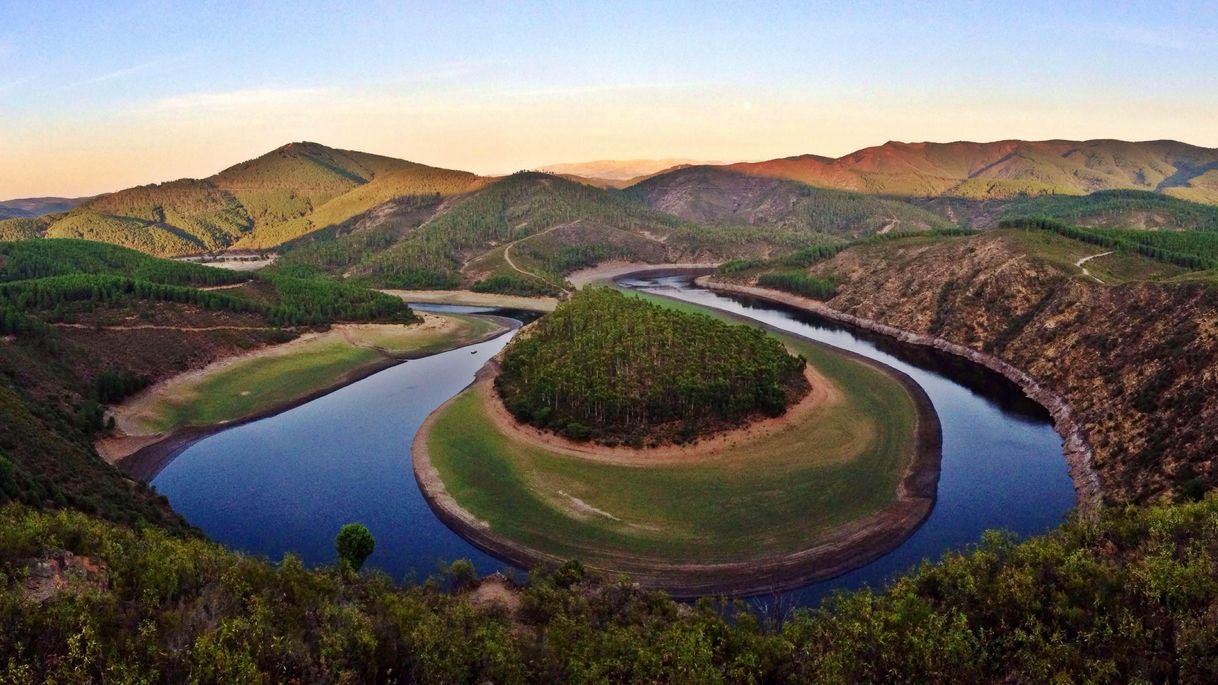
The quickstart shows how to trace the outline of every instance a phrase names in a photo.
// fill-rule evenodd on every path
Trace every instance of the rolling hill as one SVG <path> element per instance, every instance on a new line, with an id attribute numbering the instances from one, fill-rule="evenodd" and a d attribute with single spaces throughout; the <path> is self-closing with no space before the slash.
<path id="1" fill-rule="evenodd" d="M 42 222 L 0 222 L 0 236 L 29 237 L 34 233 L 48 237 L 92 239 L 117 244 L 163 256 L 229 249 L 265 249 L 339 223 L 392 199 L 408 196 L 444 196 L 466 191 L 482 181 L 472 173 L 435 168 L 378 155 L 333 149 L 314 143 L 293 143 L 204 179 L 185 179 L 123 190 L 94 198 L 61 215 L 53 215 Z"/>
<path id="2" fill-rule="evenodd" d="M 675 158 L 662 159 L 600 160 L 586 162 L 554 164 L 541 167 L 540 171 L 566 176 L 605 182 L 615 185 L 633 181 L 662 172 L 680 167 L 699 165 L 716 165 L 722 162 Z"/>
<path id="3" fill-rule="evenodd" d="M 0 201 L 0 219 L 22 218 L 37 217 L 49 214 L 67 211 L 89 199 L 90 198 L 82 198 L 41 197 L 39 198 L 26 198 Z"/>
<path id="4" fill-rule="evenodd" d="M 520 294 L 551 292 L 563 288 L 563 276 L 577 269 L 611 259 L 647 261 L 724 260 L 738 255 L 765 256 L 835 239 L 805 226 L 700 225 L 650 208 L 617 191 L 608 191 L 547 173 L 521 172 L 495 181 L 471 193 L 445 201 L 429 219 L 405 219 L 411 212 L 382 205 L 346 224 L 336 240 L 316 241 L 287 250 L 276 269 L 285 270 L 326 271 L 383 287 L 416 288 L 446 288 L 461 285 Z"/>
<path id="5" fill-rule="evenodd" d="M 803 183 L 777 178 L 750 175 L 724 167 L 692 166 L 658 175 L 627 188 L 626 194 L 652 208 L 696 223 L 766 225 L 852 237 L 892 231 L 919 230 L 947 227 L 951 223 L 941 217 L 900 200 L 873 197 L 858 193 L 811 187 Z"/>
<path id="6" fill-rule="evenodd" d="M 1064 140 L 1035 141 L 1008 140 L 993 142 L 912 143 L 890 142 L 833 159 L 812 155 L 729 165 L 725 168 L 747 174 L 799 181 L 813 186 L 906 197 L 949 196 L 982 199 L 1044 194 L 1082 195 L 1102 190 L 1131 189 L 1157 192 L 1198 202 L 1218 203 L 1218 149 L 1203 148 L 1174 141 L 1129 142 L 1113 140 L 1068 141 Z"/>

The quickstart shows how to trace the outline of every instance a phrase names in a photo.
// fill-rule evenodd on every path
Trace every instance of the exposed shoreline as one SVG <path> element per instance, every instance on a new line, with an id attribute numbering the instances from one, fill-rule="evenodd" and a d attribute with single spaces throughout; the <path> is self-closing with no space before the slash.
<path id="1" fill-rule="evenodd" d="M 937 337 L 912 332 L 836 310 L 819 301 L 779 291 L 721 281 L 709 276 L 695 278 L 696 285 L 718 292 L 743 295 L 804 310 L 816 315 L 850 326 L 884 335 L 905 343 L 929 347 L 961 357 L 985 367 L 1005 377 L 1019 386 L 1028 397 L 1045 408 L 1051 414 L 1055 430 L 1063 438 L 1063 453 L 1074 488 L 1079 509 L 1085 512 L 1092 512 L 1102 504 L 1103 490 L 1093 466 L 1093 452 L 1082 428 L 1075 419 L 1069 403 L 1057 393 L 1043 385 L 1026 372 L 998 358 Z"/>
<path id="2" fill-rule="evenodd" d="M 162 433 L 146 435 L 127 435 L 101 438 L 95 445 L 102 457 L 135 478 L 149 482 L 175 457 L 196 442 L 221 431 L 277 415 L 317 399 L 396 365 L 490 340 L 511 330 L 516 322 L 500 317 L 481 315 L 498 323 L 498 328 L 452 348 L 420 354 L 406 353 L 385 356 L 347 372 L 334 382 L 297 397 L 230 421 L 202 426 L 184 426 Z M 182 377 L 197 375 L 201 370 L 193 370 L 165 380 L 163 383 Z M 267 352 L 270 348 L 263 348 L 252 354 L 238 355 L 237 358 L 246 358 Z M 124 443 L 135 449 L 124 452 L 121 447 Z M 235 359 L 225 359 L 217 363 L 231 363 Z M 283 345 L 298 343 L 299 338 Z"/>
<path id="3" fill-rule="evenodd" d="M 383 289 L 379 292 L 410 302 L 425 304 L 442 304 L 466 306 L 504 308 L 543 312 L 553 311 L 558 302 L 557 298 L 544 296 L 532 297 L 494 293 L 481 293 L 468 290 L 415 290 Z"/>
<path id="4" fill-rule="evenodd" d="M 942 440 L 940 423 L 926 392 L 908 375 L 871 359 L 781 330 L 782 334 L 820 345 L 874 368 L 898 381 L 914 402 L 917 414 L 913 454 L 892 503 L 877 512 L 840 527 L 811 547 L 791 553 L 761 556 L 745 561 L 702 564 L 683 564 L 622 557 L 612 570 L 586 561 L 591 568 L 610 573 L 626 572 L 632 581 L 644 586 L 663 589 L 679 599 L 721 594 L 749 596 L 793 589 L 835 577 L 865 565 L 901 545 L 922 523 L 934 507 L 940 470 Z M 456 399 L 455 395 L 429 415 L 417 432 L 412 447 L 412 465 L 421 491 L 430 508 L 445 524 L 479 549 L 524 569 L 541 564 L 560 564 L 566 560 L 496 535 L 489 525 L 461 507 L 446 489 L 430 459 L 427 443 L 436 418 Z M 491 384 L 495 372 L 493 365 L 483 366 L 472 385 Z M 627 269 L 603 279 L 643 271 L 637 264 Z M 750 320 L 750 324 L 769 329 L 765 324 Z"/>

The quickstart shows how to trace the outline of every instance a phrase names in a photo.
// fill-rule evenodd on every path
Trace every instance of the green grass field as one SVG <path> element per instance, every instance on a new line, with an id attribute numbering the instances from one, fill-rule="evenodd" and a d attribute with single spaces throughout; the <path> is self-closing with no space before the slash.
<path id="1" fill-rule="evenodd" d="M 917 412 L 913 400 L 901 385 L 880 370 L 812 344 L 780 335 L 780 339 L 805 357 L 843 394 L 842 400 L 813 413 L 808 421 L 731 446 L 724 455 L 702 461 L 644 467 L 611 464 L 558 454 L 510 439 L 494 425 L 476 388 L 463 392 L 437 416 L 427 444 L 431 459 L 449 492 L 462 507 L 488 523 L 495 534 L 562 558 L 576 558 L 611 568 L 622 567 L 623 558 L 698 563 L 740 560 L 807 549 L 839 526 L 879 511 L 895 499 L 895 490 L 913 455 Z"/>
<path id="2" fill-rule="evenodd" d="M 308 340 L 294 342 L 162 385 L 118 410 L 128 432 L 159 433 L 185 426 L 207 426 L 240 419 L 282 406 L 321 390 L 341 384 L 344 378 L 392 358 L 420 357 L 461 346 L 492 333 L 500 328 L 494 321 L 474 316 L 446 314 L 432 319 L 445 325 L 389 326 L 364 326 L 335 329 Z"/>

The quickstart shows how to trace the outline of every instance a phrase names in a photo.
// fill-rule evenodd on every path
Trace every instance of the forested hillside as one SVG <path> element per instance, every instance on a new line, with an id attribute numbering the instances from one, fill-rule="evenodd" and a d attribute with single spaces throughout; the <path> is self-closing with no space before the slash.
<path id="1" fill-rule="evenodd" d="M 416 317 L 402 300 L 357 287 L 322 279 L 248 275 L 194 264 L 157 259 L 129 249 L 101 243 L 58 239 L 0 243 L 0 426 L 0 474 L 3 478 L 0 497 L 36 506 L 71 507 L 124 523 L 150 522 L 176 529 L 185 527 L 165 502 L 99 459 L 90 442 L 98 432 L 107 430 L 103 405 L 118 402 L 156 381 L 236 353 L 291 339 L 310 326 L 326 326 L 335 321 L 411 322 Z"/>
<path id="2" fill-rule="evenodd" d="M 758 416 L 778 416 L 808 391 L 803 359 L 789 355 L 779 342 L 755 327 L 728 324 L 706 315 L 682 312 L 604 288 L 584 288 L 549 314 L 507 349 L 495 387 L 516 419 L 575 438 L 636 444 L 674 439 L 684 441 L 740 424 Z"/>
<path id="3" fill-rule="evenodd" d="M 38 226 L 37 234 L 48 237 L 81 238 L 112 243 L 160 256 L 167 256 L 233 248 L 266 249 L 338 224 L 394 198 L 447 196 L 469 190 L 480 181 L 474 174 L 435 168 L 371 154 L 333 149 L 314 143 L 293 143 L 204 179 L 185 179 L 123 190 L 94 198 L 41 224 L 0 222 L 0 238 L 29 237 L 31 226 Z"/>
<path id="4" fill-rule="evenodd" d="M 358 218 L 337 239 L 310 242 L 288 250 L 274 269 L 287 273 L 329 272 L 381 287 L 416 288 L 449 288 L 462 286 L 520 294 L 560 292 L 566 273 L 607 260 L 649 261 L 719 261 L 735 255 L 769 255 L 834 240 L 831 236 L 800 226 L 701 225 L 650 209 L 620 193 L 587 186 L 549 174 L 522 172 L 499 180 L 471 194 L 448 201 L 430 218 L 415 228 L 405 210 L 382 216 L 374 212 Z"/>
<path id="5" fill-rule="evenodd" d="M 752 175 L 720 167 L 697 166 L 676 170 L 647 179 L 626 189 L 627 195 L 653 208 L 696 223 L 769 225 L 848 237 L 857 237 L 895 230 L 910 231 L 947 227 L 951 224 L 943 218 L 900 200 L 873 197 L 857 193 L 815 188 L 795 181 Z"/>
<path id="6" fill-rule="evenodd" d="M 1162 229 L 1218 231 L 1218 206 L 1187 201 L 1152 192 L 1128 190 L 1099 191 L 1085 196 L 1050 195 L 1016 200 L 1004 209 L 1004 218 L 1045 218 L 1083 226 L 1135 229 Z"/>

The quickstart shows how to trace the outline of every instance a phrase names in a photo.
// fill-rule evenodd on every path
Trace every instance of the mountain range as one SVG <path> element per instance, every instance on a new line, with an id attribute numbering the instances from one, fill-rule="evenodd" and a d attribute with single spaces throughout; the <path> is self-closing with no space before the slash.
<path id="1" fill-rule="evenodd" d="M 41 216 L 47 214 L 67 211 L 90 198 L 40 197 L 38 198 L 24 198 L 5 201 L 0 201 L 0 219 L 21 218 L 29 218 Z"/>
<path id="2" fill-rule="evenodd" d="M 1218 199 L 1218 150 L 1171 141 L 1010 141 L 987 143 L 888 143 L 835 158 L 807 155 L 757 162 L 711 165 L 675 159 L 608 161 L 550 166 L 548 172 L 489 177 L 307 142 L 292 143 L 203 179 L 185 179 L 132 188 L 79 201 L 52 199 L 4 203 L 0 208 L 23 215 L 0 221 L 0 240 L 63 236 L 106 241 L 162 256 L 231 250 L 305 249 L 300 264 L 403 286 L 465 283 L 502 276 L 554 285 L 571 266 L 611 258 L 717 258 L 745 256 L 892 231 L 922 230 L 962 225 L 984 228 L 1013 213 L 1047 210 L 1078 223 L 1103 222 L 1150 228 L 1195 228 L 1213 223 Z"/>

